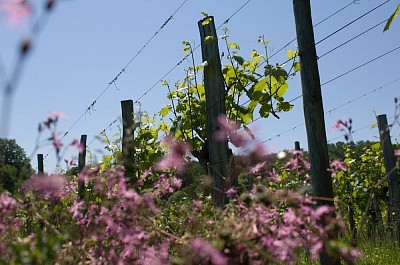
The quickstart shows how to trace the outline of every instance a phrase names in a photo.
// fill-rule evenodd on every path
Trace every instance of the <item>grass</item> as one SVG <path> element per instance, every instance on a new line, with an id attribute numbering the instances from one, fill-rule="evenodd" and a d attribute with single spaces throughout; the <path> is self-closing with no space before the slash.
<path id="1" fill-rule="evenodd" d="M 362 254 L 362 257 L 358 260 L 356 264 L 361 265 L 395 265 L 400 264 L 400 247 L 393 244 L 390 240 L 374 239 L 365 239 L 359 243 L 358 247 Z"/>
<path id="2" fill-rule="evenodd" d="M 380 239 L 361 239 L 357 247 L 361 251 L 362 255 L 355 263 L 357 265 L 396 265 L 400 264 L 400 247 L 395 245 L 387 239 Z M 320 265 L 319 261 L 313 261 L 309 259 L 307 254 L 303 252 L 299 254 L 299 261 L 296 265 Z M 343 261 L 342 264 L 346 264 Z"/>

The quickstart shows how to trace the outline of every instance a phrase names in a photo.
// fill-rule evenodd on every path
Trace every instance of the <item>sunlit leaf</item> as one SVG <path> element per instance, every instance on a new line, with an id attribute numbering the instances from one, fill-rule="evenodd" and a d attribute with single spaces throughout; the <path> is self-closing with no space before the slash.
<path id="1" fill-rule="evenodd" d="M 229 48 L 234 49 L 240 50 L 240 46 L 234 42 L 228 42 L 228 44 Z"/>
<path id="2" fill-rule="evenodd" d="M 293 64 L 293 68 L 295 72 L 301 71 L 300 70 L 300 63 L 298 62 L 294 62 Z"/>
<path id="3" fill-rule="evenodd" d="M 395 18 L 399 15 L 400 11 L 400 4 L 399 4 L 394 12 L 390 17 L 387 22 L 384 28 L 384 31 L 386 31 L 390 29 L 391 25 Z"/>
<path id="4" fill-rule="evenodd" d="M 204 42 L 205 40 L 206 45 L 207 44 L 211 42 L 216 40 L 217 39 L 213 36 L 206 36 Z"/>
<path id="5" fill-rule="evenodd" d="M 207 17 L 204 21 L 203 19 L 202 25 L 204 26 L 207 25 L 212 22 L 212 18 L 210 16 L 209 18 L 207 13 L 207 15 L 208 19 Z"/>
<path id="6" fill-rule="evenodd" d="M 165 118 L 163 117 L 167 116 L 171 109 L 171 107 L 172 106 L 168 105 L 164 107 L 160 110 L 160 113 L 161 117 Z"/>
<path id="7" fill-rule="evenodd" d="M 294 51 L 290 49 L 290 51 L 289 49 L 286 53 L 287 58 L 290 60 L 291 60 L 297 56 L 295 51 Z"/>
<path id="8" fill-rule="evenodd" d="M 239 65 L 243 65 L 245 61 L 241 56 L 234 55 L 233 58 L 234 60 L 238 62 Z"/>

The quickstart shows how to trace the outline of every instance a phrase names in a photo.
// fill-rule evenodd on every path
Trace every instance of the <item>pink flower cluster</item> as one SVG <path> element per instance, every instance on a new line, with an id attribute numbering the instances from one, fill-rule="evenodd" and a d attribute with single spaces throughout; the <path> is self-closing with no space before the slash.
<path id="1" fill-rule="evenodd" d="M 172 176 L 172 177 L 168 176 L 168 174 L 162 174 L 153 186 L 154 195 L 160 198 L 164 198 L 173 193 L 177 190 L 181 188 L 182 184 L 182 180 Z"/>
<path id="2" fill-rule="evenodd" d="M 338 172 L 342 171 L 346 171 L 348 167 L 347 163 L 343 162 L 342 163 L 339 159 L 335 159 L 335 160 L 331 162 L 330 167 L 328 170 L 328 171 L 332 172 L 332 176 L 334 177 L 336 176 Z"/>
<path id="3" fill-rule="evenodd" d="M 228 140 L 236 147 L 242 147 L 248 143 L 248 140 L 242 133 L 238 132 L 239 126 L 238 124 L 230 120 L 226 117 L 226 116 L 222 115 L 217 118 L 217 122 L 219 129 L 215 134 L 214 136 L 217 140 L 221 141 Z M 253 139 L 254 139 L 254 135 L 252 133 L 249 128 L 245 127 L 244 131 Z"/>
<path id="4" fill-rule="evenodd" d="M 175 169 L 179 172 L 182 172 L 186 163 L 185 155 L 190 149 L 188 145 L 184 142 L 180 141 L 176 141 L 171 137 L 164 137 L 163 144 L 169 149 L 169 153 L 156 164 L 156 166 L 157 170 L 162 171 L 170 169 Z"/>
<path id="5" fill-rule="evenodd" d="M 96 169 L 89 169 L 81 173 L 80 179 L 85 180 L 85 186 L 92 186 L 98 198 L 101 198 L 102 203 L 94 201 L 84 201 L 78 198 L 70 208 L 70 212 L 77 225 L 79 226 L 82 237 L 74 242 L 75 246 L 83 250 L 87 251 L 87 258 L 91 257 L 103 264 L 167 264 L 169 258 L 167 241 L 159 245 L 149 243 L 150 237 L 145 227 L 151 224 L 148 218 L 158 211 L 149 196 L 139 194 L 133 190 L 128 189 L 124 175 L 124 168 L 118 167 L 113 170 L 108 172 L 103 175 Z"/>
<path id="6" fill-rule="evenodd" d="M 75 191 L 73 187 L 69 185 L 68 186 L 69 182 L 65 176 L 57 174 L 49 175 L 51 176 L 45 176 L 40 174 L 38 175 L 34 175 L 23 184 L 23 190 L 26 192 L 32 191 L 36 193 L 39 197 L 47 199 L 58 200 L 62 197 Z"/>
<path id="7" fill-rule="evenodd" d="M 0 194 L 0 235 L 2 235 L 6 232 L 7 228 L 7 226 L 12 225 L 17 225 L 15 218 L 15 214 L 17 210 L 18 206 L 18 204 L 15 199 L 14 199 L 5 193 Z"/>
<path id="8" fill-rule="evenodd" d="M 289 160 L 285 165 L 285 167 L 291 171 L 299 174 L 299 176 L 305 176 L 306 172 L 310 170 L 311 166 L 311 165 L 304 157 L 304 153 L 303 151 L 293 150 L 295 151 L 290 151 L 291 156 Z"/>
<path id="9" fill-rule="evenodd" d="M 235 211 L 241 213 L 234 216 L 235 220 L 230 224 L 234 226 L 231 230 L 231 238 L 238 238 L 235 244 L 228 247 L 230 248 L 241 249 L 245 252 L 238 253 L 239 257 L 231 257 L 236 263 L 257 264 L 263 260 L 262 254 L 253 249 L 262 249 L 270 259 L 270 263 L 276 263 L 283 262 L 286 264 L 293 264 L 296 260 L 296 251 L 299 249 L 305 249 L 309 251 L 312 259 L 317 259 L 320 252 L 328 246 L 330 246 L 330 234 L 344 230 L 344 225 L 340 220 L 334 217 L 334 209 L 327 206 L 321 206 L 315 210 L 315 203 L 310 199 L 288 191 L 280 190 L 274 191 L 260 187 L 254 187 L 251 196 L 254 203 L 249 206 L 238 200 Z M 344 248 L 340 248 L 336 250 L 332 249 L 332 255 L 337 251 L 347 255 L 345 257 L 349 261 L 359 256 L 359 252 L 351 251 Z M 245 240 L 242 244 L 239 238 L 251 239 L 254 244 L 255 248 L 246 248 Z"/>

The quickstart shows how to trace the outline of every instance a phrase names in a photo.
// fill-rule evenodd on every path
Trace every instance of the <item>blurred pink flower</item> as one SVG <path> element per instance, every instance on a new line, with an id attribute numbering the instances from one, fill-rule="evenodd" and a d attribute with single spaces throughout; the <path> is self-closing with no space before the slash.
<path id="1" fill-rule="evenodd" d="M 70 146 L 77 149 L 80 152 L 78 153 L 82 153 L 84 149 L 84 147 L 80 142 L 78 139 L 74 139 L 71 143 Z"/>
<path id="2" fill-rule="evenodd" d="M 219 127 L 219 130 L 214 134 L 215 139 L 220 140 L 218 141 L 230 140 L 230 141 L 235 147 L 239 147 L 243 146 L 246 142 L 246 140 L 243 135 L 237 132 L 240 126 L 236 123 L 227 119 L 227 117 L 223 115 L 222 115 L 217 118 L 217 122 Z M 249 130 L 248 127 L 247 130 Z"/>
<path id="3" fill-rule="evenodd" d="M 328 171 L 332 172 L 332 176 L 335 177 L 336 177 L 336 174 L 341 171 L 346 171 L 348 167 L 347 163 L 346 162 L 342 162 L 338 159 L 335 159 L 335 160 L 331 162 L 330 167 L 328 170 Z"/>
<path id="4" fill-rule="evenodd" d="M 344 126 L 347 122 L 345 118 L 343 118 L 338 120 L 332 125 L 331 130 L 331 131 L 338 130 L 344 129 L 343 128 Z"/>
<path id="5" fill-rule="evenodd" d="M 191 243 L 192 248 L 198 257 L 199 256 L 202 260 L 211 261 L 211 264 L 218 265 L 224 265 L 228 264 L 228 262 L 226 258 L 221 252 L 214 248 L 211 244 L 204 240 L 200 238 L 195 238 Z"/>
<path id="6" fill-rule="evenodd" d="M 68 180 L 62 175 L 53 174 L 49 176 L 37 175 L 33 176 L 24 183 L 23 186 L 24 191 L 32 191 L 36 192 L 38 196 L 45 198 L 51 198 L 58 199 L 65 195 L 69 191 L 67 190 Z"/>
<path id="7" fill-rule="evenodd" d="M 396 150 L 395 149 L 394 155 L 400 158 L 400 149 Z"/>
<path id="8" fill-rule="evenodd" d="M 16 26 L 20 24 L 24 19 L 31 15 L 32 9 L 30 5 L 27 0 L 4 0 L 0 1 L 0 12 L 4 12 L 7 16 L 7 20 L 11 25 Z"/>
<path id="9" fill-rule="evenodd" d="M 47 140 L 52 141 L 52 143 L 55 149 L 57 154 L 59 153 L 63 145 L 63 144 L 60 138 L 59 139 L 59 135 L 56 132 L 52 132 L 51 137 Z"/>
<path id="10" fill-rule="evenodd" d="M 265 161 L 261 162 L 260 162 L 256 164 L 256 165 L 249 168 L 249 173 L 252 174 L 259 173 L 262 168 L 264 167 L 267 162 Z"/>
<path id="11" fill-rule="evenodd" d="M 181 141 L 175 141 L 171 136 L 170 138 L 169 136 L 164 138 L 163 142 L 167 147 L 170 150 L 168 154 L 161 159 L 156 165 L 157 170 L 162 171 L 168 169 L 175 169 L 179 172 L 182 172 L 184 170 L 184 166 L 186 163 L 185 155 L 190 150 L 189 146 L 185 143 Z"/>

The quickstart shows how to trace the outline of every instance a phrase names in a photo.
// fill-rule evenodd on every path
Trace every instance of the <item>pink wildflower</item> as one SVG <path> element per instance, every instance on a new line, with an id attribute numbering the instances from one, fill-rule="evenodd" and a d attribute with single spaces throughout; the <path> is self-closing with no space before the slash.
<path id="1" fill-rule="evenodd" d="M 155 184 L 153 186 L 154 191 L 156 191 L 156 195 L 160 197 L 164 197 L 175 192 L 177 190 L 181 188 L 182 182 L 181 180 L 175 177 L 169 177 L 165 174 L 162 174 Z"/>
<path id="2" fill-rule="evenodd" d="M 77 149 L 80 152 L 78 153 L 82 153 L 84 149 L 84 145 L 83 147 L 79 140 L 75 139 L 71 142 L 70 146 Z"/>
<path id="3" fill-rule="evenodd" d="M 331 130 L 332 131 L 337 130 L 341 130 L 345 127 L 344 126 L 347 122 L 345 118 L 343 118 L 338 120 L 332 125 Z"/>
<path id="4" fill-rule="evenodd" d="M 226 258 L 221 252 L 214 248 L 211 244 L 204 240 L 200 238 L 197 238 L 193 240 L 191 244 L 192 248 L 198 257 L 199 257 L 203 260 L 207 261 L 211 261 L 211 264 L 218 265 L 224 265 L 228 264 L 228 262 Z"/>
<path id="5" fill-rule="evenodd" d="M 27 0 L 2 0 L 4 1 L 0 1 L 0 12 L 4 12 L 7 16 L 7 20 L 11 25 L 15 26 L 19 24 L 27 17 L 31 14 L 32 10 L 30 5 Z"/>
<path id="6" fill-rule="evenodd" d="M 338 172 L 342 171 L 346 171 L 348 167 L 347 163 L 341 161 L 337 159 L 335 159 L 335 160 L 331 162 L 330 167 L 328 170 L 328 171 L 332 172 L 332 176 L 335 177 Z"/>
<path id="7" fill-rule="evenodd" d="M 259 171 L 263 168 L 266 163 L 266 161 L 264 161 L 259 163 L 258 163 L 254 166 L 249 168 L 249 173 L 252 174 L 259 173 Z"/>
<path id="8" fill-rule="evenodd" d="M 48 198 L 53 198 L 58 199 L 65 195 L 68 182 L 64 176 L 60 175 L 53 175 L 47 176 L 39 175 L 35 175 L 28 180 L 24 183 L 23 188 L 26 191 L 33 191 L 37 193 L 39 197 Z"/>
<path id="9" fill-rule="evenodd" d="M 309 162 L 304 158 L 304 152 L 295 150 L 296 151 L 290 151 L 291 157 L 287 163 L 286 162 L 285 167 L 294 172 L 298 171 L 299 175 L 304 175 L 305 173 L 304 169 L 305 170 L 310 170 L 311 166 Z"/>
<path id="10" fill-rule="evenodd" d="M 246 141 L 242 134 L 238 133 L 237 131 L 239 128 L 238 124 L 234 122 L 229 120 L 226 116 L 222 115 L 217 118 L 217 122 L 219 127 L 219 130 L 214 134 L 215 139 L 220 140 L 218 141 L 223 141 L 228 139 L 235 147 L 239 147 L 243 146 L 246 142 Z M 247 128 L 246 132 L 251 130 Z"/>
<path id="11" fill-rule="evenodd" d="M 161 171 L 174 168 L 175 169 L 179 172 L 181 172 L 184 170 L 184 166 L 186 162 L 185 156 L 186 154 L 189 150 L 189 146 L 185 143 L 181 141 L 175 141 L 170 137 L 166 137 L 163 141 L 164 144 L 170 149 L 169 154 L 166 155 L 162 160 L 157 163 L 156 168 Z"/>
<path id="12" fill-rule="evenodd" d="M 193 200 L 192 205 L 194 213 L 195 212 L 200 212 L 202 207 L 202 201 L 197 200 Z"/>
<path id="13" fill-rule="evenodd" d="M 238 191 L 236 187 L 232 187 L 230 188 L 225 192 L 227 197 L 230 199 L 232 199 L 236 197 Z"/>
<path id="14" fill-rule="evenodd" d="M 64 114 L 56 112 L 53 112 L 53 111 L 49 113 L 49 118 L 56 122 L 60 119 L 65 119 L 67 118 Z"/>
<path id="15" fill-rule="evenodd" d="M 394 155 L 400 158 L 400 149 L 396 150 L 395 149 Z"/>

